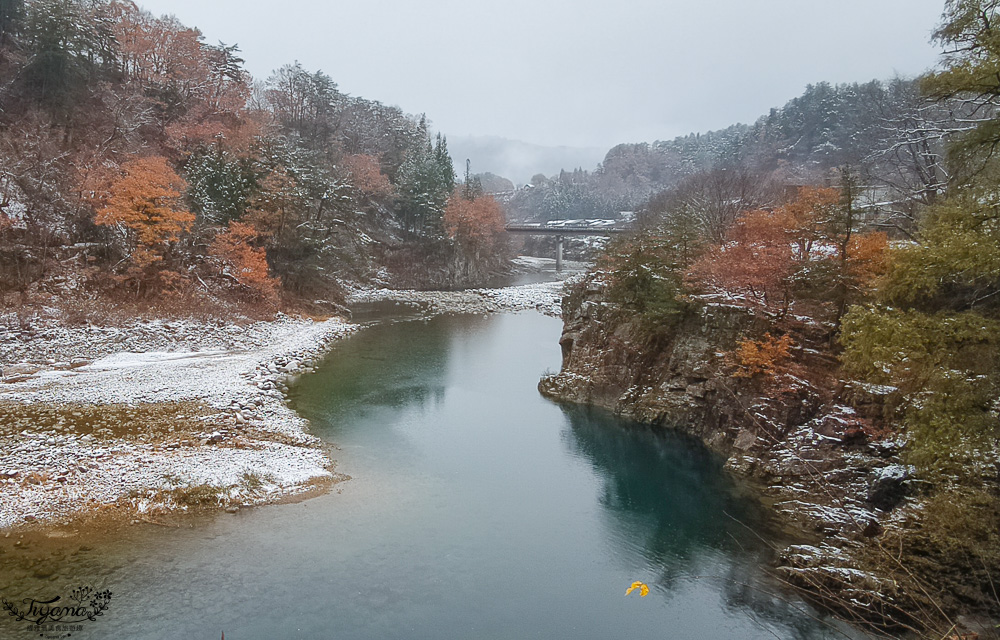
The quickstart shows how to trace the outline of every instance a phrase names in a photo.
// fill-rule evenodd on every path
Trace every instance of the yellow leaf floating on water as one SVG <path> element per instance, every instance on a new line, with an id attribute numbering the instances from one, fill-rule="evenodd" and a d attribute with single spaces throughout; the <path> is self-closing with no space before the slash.
<path id="1" fill-rule="evenodd" d="M 649 588 L 644 582 L 636 581 L 627 589 L 625 595 L 627 596 L 636 589 L 639 589 L 640 597 L 646 597 L 649 593 Z"/>

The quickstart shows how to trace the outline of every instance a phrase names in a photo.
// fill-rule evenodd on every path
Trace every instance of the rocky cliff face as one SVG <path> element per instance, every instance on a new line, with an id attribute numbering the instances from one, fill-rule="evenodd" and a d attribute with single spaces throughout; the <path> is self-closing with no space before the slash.
<path id="1" fill-rule="evenodd" d="M 838 380 L 836 359 L 829 355 L 830 328 L 807 318 L 775 319 L 746 307 L 703 300 L 688 311 L 672 330 L 652 335 L 639 318 L 631 318 L 606 301 L 602 284 L 592 276 L 563 300 L 562 371 L 539 382 L 540 392 L 557 400 L 605 407 L 623 416 L 684 431 L 697 437 L 726 458 L 727 469 L 752 480 L 799 538 L 812 544 L 787 547 L 781 554 L 779 574 L 835 607 L 842 604 L 872 611 L 877 619 L 888 610 L 902 610 L 905 599 L 890 577 L 863 558 L 870 543 L 906 511 L 913 470 L 899 461 L 899 442 L 871 437 L 871 422 L 858 402 L 849 407 L 840 400 L 853 391 Z M 793 355 L 797 367 L 778 384 L 733 376 L 727 355 L 742 338 L 759 338 L 766 333 L 791 335 L 796 346 Z M 871 416 L 878 412 L 877 398 L 873 398 Z"/>
<path id="2" fill-rule="evenodd" d="M 649 339 L 639 322 L 614 319 L 615 308 L 604 302 L 600 285 L 590 282 L 581 301 L 564 304 L 564 331 L 560 341 L 563 355 L 562 369 L 559 374 L 544 379 L 539 385 L 542 393 L 562 400 L 605 407 L 629 418 L 673 426 L 701 438 L 713 448 L 727 455 L 738 437 L 741 422 L 732 414 L 728 381 L 722 377 L 723 352 L 733 348 L 740 337 L 764 334 L 767 325 L 745 308 L 719 305 L 707 305 L 683 318 L 671 336 Z"/>
<path id="3" fill-rule="evenodd" d="M 709 301 L 695 307 L 669 332 L 652 336 L 638 318 L 623 318 L 615 306 L 605 302 L 601 284 L 591 280 L 563 304 L 564 329 L 560 342 L 564 358 L 560 373 L 543 379 L 538 387 L 544 394 L 560 400 L 606 407 L 625 417 L 675 428 L 701 438 L 707 445 L 730 459 L 756 447 L 758 437 L 771 441 L 816 417 L 833 399 L 828 380 L 796 379 L 796 384 L 779 387 L 757 386 L 752 380 L 733 378 L 726 356 L 743 338 L 758 338 L 777 329 L 772 319 L 746 307 Z M 799 346 L 798 359 L 812 361 L 821 379 L 830 368 L 830 359 L 816 350 Z M 815 341 L 823 328 L 800 323 L 796 330 L 800 342 Z"/>

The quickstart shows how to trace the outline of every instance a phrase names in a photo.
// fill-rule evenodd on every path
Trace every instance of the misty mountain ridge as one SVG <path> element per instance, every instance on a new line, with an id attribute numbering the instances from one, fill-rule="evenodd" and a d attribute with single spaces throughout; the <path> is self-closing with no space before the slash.
<path id="1" fill-rule="evenodd" d="M 455 163 L 457 176 L 464 175 L 466 159 L 471 160 L 473 173 L 490 173 L 509 179 L 518 187 L 530 183 L 532 177 L 540 173 L 547 176 L 555 175 L 567 167 L 592 169 L 600 164 L 607 153 L 607 149 L 563 146 L 546 146 L 495 136 L 455 136 L 449 135 L 447 139 L 449 151 Z"/>
<path id="2" fill-rule="evenodd" d="M 609 150 L 594 170 L 564 169 L 508 203 L 508 214 L 515 219 L 547 219 L 567 217 L 615 217 L 619 212 L 640 209 L 653 196 L 709 172 L 727 169 L 766 181 L 791 185 L 825 183 L 834 168 L 850 165 L 861 173 L 862 179 L 891 188 L 901 200 L 910 192 L 926 197 L 942 187 L 937 184 L 920 184 L 928 176 L 939 174 L 935 166 L 918 167 L 909 165 L 939 162 L 941 140 L 927 135 L 956 127 L 955 105 L 931 103 L 921 95 L 917 79 L 898 79 L 834 85 L 824 82 L 808 85 L 803 93 L 750 124 L 735 124 L 720 130 L 677 137 L 671 140 L 618 145 Z M 911 158 L 909 153 L 918 147 L 927 148 Z"/>

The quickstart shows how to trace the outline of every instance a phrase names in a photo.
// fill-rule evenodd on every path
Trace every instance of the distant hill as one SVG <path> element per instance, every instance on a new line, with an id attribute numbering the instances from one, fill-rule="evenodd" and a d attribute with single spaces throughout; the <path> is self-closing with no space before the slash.
<path id="1" fill-rule="evenodd" d="M 509 179 L 519 186 L 530 183 L 532 177 L 539 173 L 549 176 L 557 174 L 564 168 L 570 169 L 577 168 L 594 169 L 604 158 L 607 150 L 599 148 L 582 148 L 562 146 L 550 147 L 492 136 L 449 136 L 447 140 L 450 153 L 455 162 L 457 175 L 464 175 L 466 159 L 471 160 L 473 172 L 479 174 L 488 172 Z"/>
<path id="2" fill-rule="evenodd" d="M 608 152 L 598 173 L 602 189 L 639 198 L 674 185 L 687 176 L 721 166 L 744 165 L 760 172 L 769 172 L 782 168 L 804 182 L 828 169 L 846 164 L 860 165 L 890 139 L 897 142 L 900 133 L 886 129 L 890 124 L 899 125 L 908 110 L 916 109 L 919 102 L 916 82 L 908 80 L 897 80 L 886 83 L 877 81 L 861 84 L 833 85 L 823 82 L 808 86 L 803 94 L 764 115 L 751 125 L 737 124 L 718 131 L 694 134 L 651 143 L 617 145 Z"/>
<path id="3" fill-rule="evenodd" d="M 501 176 L 498 176 L 490 172 L 480 174 L 476 174 L 475 178 L 479 180 L 484 192 L 488 194 L 503 194 L 513 192 L 515 188 L 514 183 L 510 180 Z"/>
<path id="4" fill-rule="evenodd" d="M 736 124 L 718 131 L 690 135 L 648 143 L 617 145 L 606 153 L 596 169 L 579 171 L 580 164 L 566 164 L 548 180 L 533 180 L 533 188 L 522 190 L 508 204 L 508 215 L 513 219 L 545 219 L 568 217 L 612 217 L 618 212 L 639 209 L 655 194 L 672 189 L 697 176 L 720 171 L 751 176 L 751 181 L 794 185 L 823 183 L 832 168 L 851 165 L 871 187 L 879 186 L 897 201 L 931 198 L 942 189 L 940 163 L 942 139 L 949 129 L 960 128 L 961 104 L 933 104 L 922 98 L 916 80 L 897 79 L 889 81 L 834 85 L 823 82 L 808 86 L 803 94 L 774 109 L 751 124 Z"/>

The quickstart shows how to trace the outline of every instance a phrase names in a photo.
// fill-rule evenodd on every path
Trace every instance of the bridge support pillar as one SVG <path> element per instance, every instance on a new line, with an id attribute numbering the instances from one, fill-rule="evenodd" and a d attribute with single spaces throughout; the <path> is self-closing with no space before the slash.
<path id="1" fill-rule="evenodd" d="M 556 268 L 557 273 L 562 271 L 564 241 L 564 237 L 561 235 L 556 235 L 557 245 Z"/>

